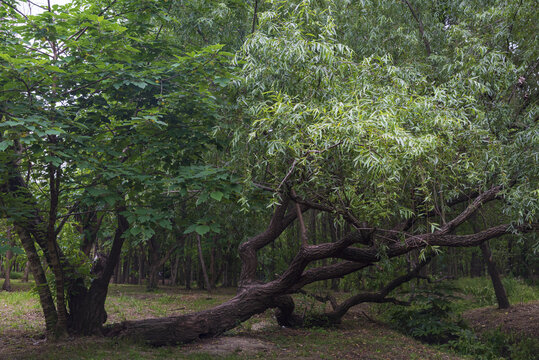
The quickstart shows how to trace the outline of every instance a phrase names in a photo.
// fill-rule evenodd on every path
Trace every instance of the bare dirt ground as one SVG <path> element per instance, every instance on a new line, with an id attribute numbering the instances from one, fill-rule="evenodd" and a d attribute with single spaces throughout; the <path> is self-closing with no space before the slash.
<path id="1" fill-rule="evenodd" d="M 499 309 L 495 307 L 487 307 L 470 310 L 464 313 L 463 317 L 476 332 L 481 332 L 500 328 L 501 331 L 508 333 L 513 333 L 532 338 L 539 338 L 539 301 L 535 301 L 527 303 L 513 305 L 508 309 Z"/>

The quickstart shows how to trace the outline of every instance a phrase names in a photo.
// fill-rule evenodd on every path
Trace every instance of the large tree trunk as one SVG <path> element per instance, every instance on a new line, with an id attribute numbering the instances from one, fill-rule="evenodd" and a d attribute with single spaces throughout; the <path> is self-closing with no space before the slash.
<path id="1" fill-rule="evenodd" d="M 98 335 L 102 334 L 102 327 L 107 319 L 107 314 L 104 306 L 106 297 L 108 290 L 108 283 L 101 279 L 97 279 L 92 282 L 90 289 L 86 288 L 83 283 L 76 284 L 71 291 L 69 305 L 70 314 L 68 326 L 71 333 L 85 335 Z"/>
<path id="2" fill-rule="evenodd" d="M 211 309 L 191 314 L 174 317 L 125 322 L 113 326 L 106 330 L 108 336 L 115 336 L 141 339 L 153 345 L 164 345 L 189 342 L 201 338 L 214 337 L 234 328 L 240 323 L 255 315 L 264 312 L 266 309 L 277 306 L 271 294 L 261 286 L 242 292 L 232 299 Z"/>
<path id="3" fill-rule="evenodd" d="M 113 241 L 112 247 L 107 257 L 100 257 L 92 270 L 97 277 L 92 283 L 89 289 L 86 288 L 82 279 L 77 279 L 70 290 L 69 306 L 70 310 L 68 322 L 68 328 L 71 333 L 85 335 L 91 335 L 102 334 L 103 325 L 107 319 L 107 314 L 105 310 L 105 302 L 110 281 L 113 275 L 114 270 L 118 265 L 124 240 L 123 235 L 128 228 L 128 221 L 121 213 L 126 210 L 123 206 L 117 209 L 117 219 L 118 223 Z"/>
<path id="4" fill-rule="evenodd" d="M 239 250 L 242 263 L 240 282 L 237 295 L 232 299 L 211 309 L 191 314 L 166 318 L 124 322 L 107 329 L 107 335 L 135 338 L 156 345 L 180 343 L 218 335 L 234 327 L 252 316 L 269 308 L 279 308 L 276 314 L 279 324 L 287 326 L 296 325 L 298 318 L 293 312 L 294 304 L 289 294 L 297 292 L 310 283 L 341 277 L 372 265 L 380 260 L 378 247 L 372 243 L 372 235 L 381 230 L 382 239 L 390 241 L 396 232 L 371 228 L 367 231 L 360 225 L 355 227 L 364 229 L 351 231 L 336 241 L 314 245 L 310 245 L 303 230 L 300 249 L 285 271 L 275 280 L 262 284 L 257 279 L 257 251 L 275 241 L 304 208 L 288 210 L 290 197 L 278 205 L 267 229 L 263 232 L 241 244 Z M 493 199 L 502 188 L 498 187 L 481 194 L 462 212 L 435 232 L 422 234 L 407 234 L 402 240 L 388 242 L 385 254 L 390 259 L 428 246 L 467 247 L 476 246 L 490 239 L 506 234 L 510 228 L 509 224 L 498 225 L 470 235 L 451 235 L 454 229 L 470 218 L 483 202 Z M 398 300 L 385 297 L 391 290 L 419 273 L 417 269 L 393 281 L 379 292 L 356 295 L 340 305 L 336 305 L 328 317 L 338 319 L 353 305 L 366 301 L 403 303 Z M 325 258 L 335 258 L 340 259 L 336 264 L 306 268 L 310 264 Z M 538 226 L 534 225 L 520 228 L 524 231 L 536 231 Z M 362 244 L 367 247 L 360 247 L 356 244 Z"/>

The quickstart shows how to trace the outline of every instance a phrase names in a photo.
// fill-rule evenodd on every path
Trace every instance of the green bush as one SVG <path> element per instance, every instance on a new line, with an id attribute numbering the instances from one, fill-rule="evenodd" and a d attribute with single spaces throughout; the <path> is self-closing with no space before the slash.
<path id="1" fill-rule="evenodd" d="M 463 355 L 473 355 L 475 359 L 480 360 L 484 360 L 497 359 L 498 357 L 495 352 L 488 343 L 483 342 L 474 332 L 468 329 L 462 329 L 458 334 L 458 338 L 451 340 L 446 344 L 442 346 Z"/>
<path id="2" fill-rule="evenodd" d="M 462 322 L 454 313 L 450 302 L 451 297 L 442 291 L 438 290 L 414 297 L 415 304 L 407 308 L 395 308 L 389 311 L 390 320 L 396 328 L 415 338 L 428 343 L 444 344 L 451 340 L 456 339 L 464 326 Z"/>
<path id="3" fill-rule="evenodd" d="M 472 355 L 474 359 L 485 360 L 497 359 L 520 360 L 527 360 L 536 358 L 539 353 L 539 340 L 528 338 L 522 339 L 515 335 L 503 333 L 500 329 L 485 332 L 480 336 L 476 335 L 472 330 L 468 329 L 456 312 L 456 308 L 451 301 L 455 298 L 449 294 L 456 289 L 440 285 L 435 288 L 420 289 L 420 295 L 415 297 L 413 305 L 407 308 L 393 307 L 385 312 L 394 327 L 408 335 L 425 342 L 439 344 L 444 347 L 463 355 Z M 486 279 L 460 279 L 456 282 L 467 295 L 474 295 L 476 303 L 486 302 L 491 296 L 486 283 Z M 534 289 L 525 285 L 520 280 L 508 278 L 507 283 L 508 292 L 519 293 L 523 296 L 531 296 Z M 492 291 L 493 302 L 496 301 Z"/>
<path id="4" fill-rule="evenodd" d="M 537 358 L 539 355 L 539 339 L 530 338 L 526 338 L 511 345 L 509 348 L 512 360 L 527 360 Z"/>
<path id="5" fill-rule="evenodd" d="M 469 330 L 463 330 L 458 338 L 449 342 L 445 347 L 449 348 L 463 355 L 473 355 L 474 359 L 483 360 L 499 359 L 500 358 L 511 360 L 526 360 L 535 359 L 539 353 L 539 340 L 531 338 L 520 339 L 517 335 L 504 333 L 499 329 L 486 332 L 479 337 Z"/>
<path id="6" fill-rule="evenodd" d="M 23 275 L 23 273 L 22 272 L 18 272 L 12 271 L 10 274 L 10 278 L 15 280 L 16 279 L 22 279 Z"/>

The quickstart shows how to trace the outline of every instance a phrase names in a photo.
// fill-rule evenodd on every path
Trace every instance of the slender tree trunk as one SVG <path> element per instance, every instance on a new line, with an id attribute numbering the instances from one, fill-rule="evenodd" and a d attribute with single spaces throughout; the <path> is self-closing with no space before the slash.
<path id="1" fill-rule="evenodd" d="M 476 277 L 481 276 L 482 269 L 483 265 L 481 259 L 476 252 L 475 248 L 472 252 L 470 267 L 470 276 L 472 277 Z"/>
<path id="2" fill-rule="evenodd" d="M 180 259 L 180 255 L 181 254 L 177 253 L 173 264 L 171 268 L 171 285 L 174 286 L 177 284 L 179 268 Z"/>
<path id="3" fill-rule="evenodd" d="M 10 281 L 11 270 L 12 266 L 13 253 L 10 249 L 6 252 L 4 273 L 5 279 L 2 286 L 2 290 L 7 291 L 11 291 L 12 289 Z"/>
<path id="4" fill-rule="evenodd" d="M 49 214 L 46 233 L 47 242 L 47 246 L 49 254 L 49 266 L 54 274 L 54 278 L 56 289 L 56 304 L 58 317 L 56 325 L 55 334 L 58 338 L 67 334 L 68 319 L 67 304 L 65 296 L 65 288 L 66 284 L 60 250 L 57 243 L 57 237 L 58 233 L 56 227 L 57 214 L 59 203 L 60 182 L 61 178 L 61 168 L 50 164 L 48 165 L 49 177 L 49 183 L 50 203 Z"/>
<path id="5" fill-rule="evenodd" d="M 139 255 L 138 260 L 138 285 L 142 285 L 144 277 L 144 267 L 145 257 L 144 255 L 145 253 L 142 245 L 140 245 Z"/>
<path id="6" fill-rule="evenodd" d="M 493 285 L 499 308 L 502 309 L 506 309 L 510 307 L 510 304 L 504 287 L 501 281 L 500 275 L 497 269 L 496 265 L 494 261 L 489 247 L 488 242 L 483 242 L 480 246 L 483 256 L 487 264 L 487 269 L 492 281 Z"/>
<path id="7" fill-rule="evenodd" d="M 197 244 L 198 252 L 201 268 L 203 275 L 206 288 L 208 292 L 210 296 L 212 292 L 212 288 L 209 280 L 208 275 L 205 264 L 201 245 L 201 240 L 200 235 L 197 234 Z"/>
<path id="8" fill-rule="evenodd" d="M 24 269 L 24 273 L 22 278 L 21 281 L 26 283 L 27 282 L 29 281 L 29 275 L 30 265 L 28 261 L 27 261 Z"/>
<path id="9" fill-rule="evenodd" d="M 499 308 L 504 309 L 511 307 L 505 289 L 501 280 L 500 275 L 492 258 L 492 256 L 488 242 L 484 242 L 479 245 L 481 250 L 484 260 L 487 264 L 487 269 L 492 282 Z M 479 232 L 480 228 L 478 224 L 474 221 L 472 221 L 472 228 L 475 232 Z M 486 222 L 484 219 L 484 224 L 486 227 Z"/>
<path id="10" fill-rule="evenodd" d="M 34 244 L 34 242 L 27 230 L 27 227 L 22 227 L 16 224 L 15 226 L 15 230 L 18 234 L 28 259 L 28 262 L 33 275 L 40 301 L 41 306 L 43 310 L 47 332 L 51 332 L 55 329 L 57 321 L 57 314 L 56 309 L 45 273 L 44 269 Z"/>
<path id="11" fill-rule="evenodd" d="M 185 286 L 186 290 L 190 290 L 191 289 L 192 277 L 192 259 L 190 255 L 186 253 L 184 263 L 185 282 Z"/>
<path id="12" fill-rule="evenodd" d="M 123 263 L 122 279 L 122 283 L 126 284 L 129 283 L 129 273 L 130 265 L 131 251 L 130 249 L 126 257 L 124 258 Z"/>
<path id="13" fill-rule="evenodd" d="M 149 261 L 149 274 L 147 286 L 147 290 L 150 291 L 156 290 L 158 287 L 159 278 L 158 274 L 161 265 L 159 261 L 160 259 L 160 243 L 155 239 L 155 235 L 149 239 L 148 243 L 149 257 L 148 255 Z"/>
<path id="14" fill-rule="evenodd" d="M 153 236 L 148 242 L 150 255 L 149 253 L 149 279 L 147 288 L 149 291 L 157 289 L 159 280 L 159 272 L 160 268 L 163 271 L 162 278 L 164 285 L 165 276 L 165 272 L 164 265 L 168 260 L 176 248 L 175 247 L 169 248 L 167 252 L 163 255 L 160 250 L 161 246 L 160 242 Z"/>
<path id="15" fill-rule="evenodd" d="M 217 280 L 216 278 L 217 274 L 216 275 L 215 253 L 215 249 L 213 246 L 210 250 L 210 267 L 209 269 L 210 285 L 213 289 L 214 288 Z"/>
<path id="16" fill-rule="evenodd" d="M 165 268 L 166 261 L 163 261 L 162 264 L 162 285 L 165 285 L 166 281 L 166 266 Z"/>
<path id="17" fill-rule="evenodd" d="M 9 291 L 13 290 L 12 289 L 10 279 L 11 272 L 13 260 L 13 254 L 12 250 L 8 250 L 6 253 L 5 260 L 4 272 L 5 278 L 4 282 L 2 286 L 2 290 Z M 15 246 L 15 243 L 12 237 L 11 230 L 11 226 L 7 226 L 7 238 L 11 247 Z"/>

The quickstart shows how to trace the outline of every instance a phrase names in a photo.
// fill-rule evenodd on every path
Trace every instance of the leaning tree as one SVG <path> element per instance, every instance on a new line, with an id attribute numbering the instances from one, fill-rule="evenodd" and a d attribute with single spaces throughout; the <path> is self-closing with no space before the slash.
<path id="1" fill-rule="evenodd" d="M 183 316 L 124 322 L 108 329 L 111 336 L 133 336 L 155 344 L 177 343 L 217 335 L 258 313 L 274 307 L 279 325 L 292 326 L 300 324 L 291 295 L 314 282 L 340 277 L 372 266 L 383 272 L 386 261 L 420 249 L 426 259 L 376 291 L 356 294 L 340 304 L 332 300 L 333 310 L 322 315 L 326 321 L 339 321 L 349 308 L 362 302 L 400 302 L 388 296 L 393 289 L 416 276 L 429 257 L 444 247 L 471 247 L 510 233 L 537 233 L 537 90 L 533 85 L 537 75 L 535 51 L 515 19 L 526 23 L 533 12 L 517 1 L 501 9 L 494 5 L 482 5 L 472 10 L 453 2 L 417 7 L 412 2 L 346 3 L 299 1 L 273 1 L 258 15 L 259 27 L 246 41 L 236 57 L 243 68 L 233 90 L 242 111 L 233 117 L 234 166 L 244 171 L 246 189 L 243 205 L 248 208 L 249 194 L 267 192 L 272 214 L 265 231 L 244 241 L 238 248 L 242 266 L 237 296 L 215 308 Z M 299 224 L 298 251 L 283 272 L 266 282 L 259 281 L 258 253 L 275 242 L 293 223 Z M 349 225 L 350 231 L 334 241 L 314 244 L 306 228 L 304 214 L 312 210 L 328 212 Z M 466 234 L 462 225 L 472 220 L 474 215 L 488 208 L 502 209 L 496 225 Z M 363 31 L 350 35 L 350 28 Z"/>
<path id="2" fill-rule="evenodd" d="M 160 40 L 173 33 L 167 8 L 153 2 L 105 1 L 88 6 L 80 2 L 46 11 L 43 15 L 28 18 L 16 12 L 16 1 L 3 0 L 2 19 L 9 19 L 10 28 L 2 26 L 1 94 L 0 183 L 2 213 L 15 227 L 30 262 L 49 331 L 136 337 L 154 344 L 178 343 L 220 334 L 256 314 L 275 307 L 277 322 L 288 327 L 300 324 L 291 295 L 314 282 L 337 278 L 371 267 L 383 273 L 389 261 L 416 250 L 423 251 L 426 260 L 374 292 L 356 294 L 322 315 L 329 321 L 339 321 L 349 308 L 361 302 L 400 302 L 388 296 L 397 286 L 415 277 L 430 255 L 445 247 L 475 246 L 508 233 L 537 232 L 537 53 L 525 29 L 533 25 L 533 6 L 516 2 L 473 5 L 473 9 L 453 1 L 421 5 L 411 1 L 391 2 L 267 1 L 252 10 L 251 32 L 237 54 L 238 75 L 226 90 L 237 106 L 217 107 L 214 91 L 228 82 L 216 45 L 199 50 Z M 125 238 L 140 232 L 141 224 L 150 238 L 156 226 L 171 227 L 162 202 L 182 201 L 167 195 L 188 193 L 186 180 L 202 176 L 186 176 L 181 169 L 194 153 L 209 148 L 208 129 L 214 125 L 213 133 L 234 143 L 228 165 L 244 177 L 243 210 L 248 212 L 253 198 L 264 196 L 271 212 L 265 230 L 241 243 L 238 249 L 242 265 L 237 296 L 215 308 L 183 316 L 126 322 L 103 329 L 106 291 Z M 89 277 L 80 276 L 79 257 L 70 257 L 60 235 L 69 218 L 91 214 L 81 245 L 96 242 L 96 222 L 107 221 L 110 239 L 109 256 Z M 258 276 L 260 254 L 294 224 L 299 224 L 298 250 L 284 271 L 263 283 Z M 351 230 L 337 238 L 314 244 L 305 224 L 304 215 L 311 210 L 329 213 Z M 494 202 L 502 212 L 497 225 L 465 234 L 463 225 Z M 43 257 L 54 275 L 54 287 L 46 280 Z M 199 200 L 214 193 L 197 184 Z M 136 212 L 150 201 L 159 204 L 150 212 Z M 202 233 L 208 224 L 198 224 Z"/>

